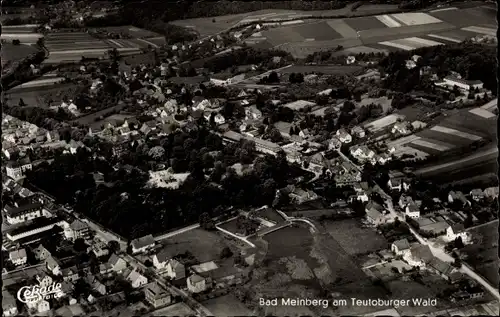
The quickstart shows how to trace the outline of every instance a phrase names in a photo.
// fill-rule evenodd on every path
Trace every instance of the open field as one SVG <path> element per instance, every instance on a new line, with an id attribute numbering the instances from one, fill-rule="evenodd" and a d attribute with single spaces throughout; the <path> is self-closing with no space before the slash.
<path id="1" fill-rule="evenodd" d="M 221 297 L 216 298 L 208 300 L 202 303 L 206 308 L 216 316 L 241 316 L 250 315 L 251 311 L 232 294 L 228 294 Z"/>
<path id="2" fill-rule="evenodd" d="M 484 34 L 496 34 L 496 19 L 491 15 L 492 10 L 481 7 L 458 9 L 434 12 L 421 12 L 386 14 L 374 16 L 353 17 L 333 20 L 329 19 L 322 21 L 304 20 L 303 24 L 290 26 L 279 26 L 262 32 L 262 42 L 267 46 L 275 46 L 287 51 L 297 57 L 303 57 L 316 51 L 335 48 L 340 45 L 347 49 L 363 46 L 365 51 L 381 49 L 390 51 L 401 50 L 412 50 L 416 48 L 460 42 L 468 38 Z"/>
<path id="3" fill-rule="evenodd" d="M 3 66 L 8 63 L 12 63 L 21 60 L 38 51 L 36 47 L 29 45 L 14 45 L 10 43 L 2 44 L 1 52 L 1 65 Z"/>
<path id="4" fill-rule="evenodd" d="M 347 253 L 353 256 L 370 252 L 375 252 L 388 247 L 388 243 L 383 236 L 377 234 L 373 228 L 363 228 L 359 222 L 353 219 L 338 221 L 324 221 L 322 224 L 326 230 L 340 245 Z M 353 237 L 357 237 L 354 240 Z"/>
<path id="5" fill-rule="evenodd" d="M 227 246 L 225 240 L 216 233 L 207 231 L 202 229 L 194 229 L 172 237 L 167 239 L 162 242 L 164 245 L 163 249 L 168 251 L 173 256 L 183 253 L 187 251 L 191 252 L 196 259 L 200 262 L 203 262 L 220 259 L 220 253 L 223 248 Z"/>

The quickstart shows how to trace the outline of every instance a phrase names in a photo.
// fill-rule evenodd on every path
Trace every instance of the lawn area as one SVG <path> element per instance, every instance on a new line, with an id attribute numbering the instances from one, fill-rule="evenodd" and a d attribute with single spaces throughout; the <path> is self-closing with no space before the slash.
<path id="1" fill-rule="evenodd" d="M 168 251 L 173 256 L 184 253 L 188 250 L 199 262 L 203 262 L 220 259 L 220 254 L 222 249 L 228 246 L 225 240 L 216 232 L 208 231 L 201 229 L 194 229 L 172 237 L 162 241 L 163 249 Z"/>
<path id="2" fill-rule="evenodd" d="M 243 236 L 243 235 L 242 231 L 241 233 L 237 226 L 237 219 L 233 219 L 217 226 L 228 231 L 232 233 L 238 234 Z"/>
<path id="3" fill-rule="evenodd" d="M 377 251 L 388 247 L 388 242 L 383 236 L 378 234 L 373 228 L 363 228 L 361 224 L 355 219 L 337 221 L 327 220 L 321 223 L 327 231 L 340 245 L 347 253 L 353 256 Z"/>
<path id="4" fill-rule="evenodd" d="M 277 223 L 280 223 L 284 221 L 284 218 L 277 212 L 274 209 L 270 208 L 265 208 L 258 211 L 256 211 L 256 215 L 266 220 Z"/>
<path id="5" fill-rule="evenodd" d="M 241 316 L 250 315 L 251 311 L 232 294 L 228 294 L 221 297 L 214 298 L 206 301 L 202 303 L 208 310 L 216 316 Z"/>
<path id="6" fill-rule="evenodd" d="M 461 253 L 466 254 L 468 257 L 466 261 L 470 266 L 477 270 L 477 272 L 489 281 L 493 285 L 498 285 L 499 281 L 498 271 L 499 263 L 497 253 L 498 255 L 498 222 L 493 222 L 493 223 L 473 229 L 469 231 L 471 234 L 475 243 L 468 245 L 463 249 L 462 248 Z"/>

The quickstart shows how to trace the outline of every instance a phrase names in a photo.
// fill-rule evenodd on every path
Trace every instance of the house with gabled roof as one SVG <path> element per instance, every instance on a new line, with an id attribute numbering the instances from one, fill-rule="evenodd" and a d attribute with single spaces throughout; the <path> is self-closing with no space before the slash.
<path id="1" fill-rule="evenodd" d="M 124 274 L 126 279 L 126 280 L 130 282 L 132 287 L 134 288 L 138 288 L 146 284 L 147 284 L 148 280 L 146 277 L 141 274 L 135 269 L 127 273 Z"/>
<path id="2" fill-rule="evenodd" d="M 405 209 L 405 215 L 413 219 L 416 219 L 420 217 L 420 210 L 416 203 L 411 203 L 407 205 Z"/>
<path id="3" fill-rule="evenodd" d="M 403 258 L 409 265 L 414 266 L 421 267 L 425 267 L 434 257 L 428 245 L 427 245 L 418 244 L 411 247 L 409 252 L 404 255 Z"/>
<path id="4" fill-rule="evenodd" d="M 205 291 L 207 288 L 207 283 L 205 278 L 197 274 L 193 274 L 187 278 L 187 287 L 190 293 L 199 293 Z"/>
<path id="5" fill-rule="evenodd" d="M 59 260 L 52 256 L 49 256 L 45 261 L 46 266 L 47 270 L 53 274 L 54 275 L 60 275 L 62 274 L 61 269 L 61 265 Z"/>
<path id="6" fill-rule="evenodd" d="M 16 250 L 9 253 L 9 259 L 14 265 L 18 266 L 26 264 L 27 260 L 27 256 L 26 251 L 23 247 L 23 249 Z"/>
<path id="7" fill-rule="evenodd" d="M 184 265 L 178 261 L 174 259 L 170 259 L 167 264 L 166 267 L 166 276 L 170 277 L 172 279 L 180 279 L 185 278 L 186 270 Z"/>
<path id="8" fill-rule="evenodd" d="M 171 258 L 171 254 L 166 250 L 164 249 L 162 250 L 153 256 L 153 265 L 157 270 L 161 270 L 160 271 L 165 269 L 168 262 Z"/>
<path id="9" fill-rule="evenodd" d="M 121 273 L 125 268 L 126 270 L 127 265 L 126 261 L 120 257 L 113 253 L 108 260 L 107 264 L 108 264 L 112 271 L 119 273 Z"/>
<path id="10" fill-rule="evenodd" d="M 445 238 L 449 241 L 453 241 L 458 238 L 461 238 L 462 241 L 465 245 L 470 239 L 470 235 L 465 229 L 464 225 L 459 223 L 458 224 L 450 225 L 446 230 L 446 234 Z"/>
<path id="11" fill-rule="evenodd" d="M 41 244 L 39 244 L 34 250 L 33 248 L 33 252 L 35 256 L 35 259 L 42 261 L 46 260 L 47 258 L 51 256 L 51 253 Z"/>
<path id="12" fill-rule="evenodd" d="M 398 240 L 393 242 L 391 246 L 391 251 L 395 253 L 397 255 L 403 255 L 410 251 L 410 245 L 407 239 L 406 238 L 404 239 Z"/>
<path id="13" fill-rule="evenodd" d="M 365 208 L 366 214 L 366 220 L 370 223 L 374 225 L 378 225 L 383 223 L 385 222 L 385 218 L 383 212 L 383 207 L 376 203 L 372 201 L 370 202 L 369 202 Z"/>
<path id="14" fill-rule="evenodd" d="M 132 240 L 131 244 L 132 248 L 132 253 L 135 254 L 145 252 L 155 247 L 155 240 L 151 234 L 148 235 L 137 239 Z"/>

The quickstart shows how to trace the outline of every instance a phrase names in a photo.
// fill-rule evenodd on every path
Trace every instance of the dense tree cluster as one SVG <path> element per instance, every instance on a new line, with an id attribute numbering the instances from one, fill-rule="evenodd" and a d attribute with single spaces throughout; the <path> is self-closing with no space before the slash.
<path id="1" fill-rule="evenodd" d="M 431 66 L 434 69 L 439 77 L 445 77 L 451 70 L 460 73 L 465 79 L 472 80 L 481 80 L 484 84 L 485 88 L 490 89 L 495 95 L 497 90 L 496 69 L 491 66 L 496 64 L 496 47 L 466 42 L 450 45 L 443 45 L 416 49 L 410 52 L 404 51 L 392 52 L 385 58 L 380 61 L 380 65 L 389 76 L 385 83 L 387 88 L 404 92 L 410 91 L 422 85 L 419 70 L 421 65 Z M 405 61 L 415 54 L 423 57 L 417 62 L 417 67 L 410 70 L 406 68 Z"/>

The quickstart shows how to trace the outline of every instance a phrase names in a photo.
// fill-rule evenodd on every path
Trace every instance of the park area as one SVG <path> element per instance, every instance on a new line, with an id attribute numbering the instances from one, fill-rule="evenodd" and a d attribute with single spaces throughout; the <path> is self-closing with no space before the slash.
<path id="1" fill-rule="evenodd" d="M 389 246 L 387 241 L 383 236 L 378 234 L 374 228 L 364 227 L 361 223 L 354 219 L 350 219 L 346 220 L 336 221 L 330 220 L 326 220 L 321 223 L 325 228 L 327 232 L 331 235 L 348 254 L 352 256 L 361 255 L 385 249 Z"/>
<path id="2" fill-rule="evenodd" d="M 222 249 L 229 246 L 226 242 L 224 238 L 220 236 L 217 232 L 202 230 L 204 229 L 196 229 L 190 230 L 161 241 L 164 250 L 172 257 L 189 251 L 199 263 L 215 260 L 219 260 Z"/>

